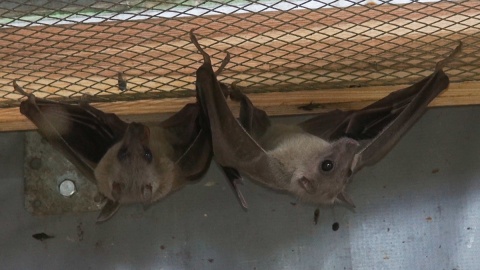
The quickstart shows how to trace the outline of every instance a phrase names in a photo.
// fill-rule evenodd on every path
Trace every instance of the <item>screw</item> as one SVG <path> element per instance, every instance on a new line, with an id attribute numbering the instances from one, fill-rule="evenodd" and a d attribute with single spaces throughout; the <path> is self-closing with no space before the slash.
<path id="1" fill-rule="evenodd" d="M 65 180 L 61 182 L 59 186 L 59 190 L 60 194 L 66 197 L 69 197 L 76 193 L 76 187 L 74 181 L 73 181 L 69 179 L 65 179 Z"/>

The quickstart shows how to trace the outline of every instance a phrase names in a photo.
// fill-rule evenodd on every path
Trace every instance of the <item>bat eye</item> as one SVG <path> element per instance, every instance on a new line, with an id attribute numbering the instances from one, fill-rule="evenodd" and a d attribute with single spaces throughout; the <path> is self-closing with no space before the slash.
<path id="1" fill-rule="evenodd" d="M 118 152 L 117 155 L 118 159 L 121 161 L 125 160 L 127 157 L 127 153 L 128 155 L 127 150 L 128 150 L 126 146 L 122 146 Z"/>
<path id="2" fill-rule="evenodd" d="M 151 152 L 150 149 L 149 149 L 145 147 L 144 150 L 144 156 L 145 160 L 149 163 L 152 162 L 153 157 Z"/>
<path id="3" fill-rule="evenodd" d="M 321 165 L 321 169 L 326 172 L 331 171 L 333 169 L 334 165 L 332 161 L 330 160 L 324 160 Z"/>

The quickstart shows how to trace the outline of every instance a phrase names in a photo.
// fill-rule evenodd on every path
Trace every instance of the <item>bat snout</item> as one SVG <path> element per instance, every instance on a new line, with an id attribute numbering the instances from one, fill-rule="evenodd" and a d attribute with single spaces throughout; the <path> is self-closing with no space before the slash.
<path id="1" fill-rule="evenodd" d="M 316 187 L 313 182 L 313 181 L 305 177 L 302 177 L 302 178 L 298 180 L 299 185 L 309 194 L 314 194 L 316 191 Z"/>

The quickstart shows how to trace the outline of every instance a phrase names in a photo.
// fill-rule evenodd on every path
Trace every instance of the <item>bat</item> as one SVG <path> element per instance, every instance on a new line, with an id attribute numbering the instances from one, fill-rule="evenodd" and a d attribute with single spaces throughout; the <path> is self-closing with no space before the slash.
<path id="1" fill-rule="evenodd" d="M 318 108 L 321 108 L 321 104 L 312 102 L 302 105 L 301 105 L 296 108 L 306 111 L 311 111 Z"/>
<path id="2" fill-rule="evenodd" d="M 330 205 L 340 201 L 351 207 L 356 207 L 345 190 L 353 175 L 365 166 L 373 165 L 387 154 L 390 150 L 424 113 L 429 103 L 449 85 L 449 77 L 442 71 L 443 67 L 461 51 L 462 43 L 443 61 L 438 62 L 433 73 L 407 88 L 396 91 L 385 97 L 362 109 L 347 111 L 336 110 L 320 114 L 297 125 L 273 125 L 265 112 L 255 107 L 247 96 L 232 88 L 231 98 L 240 102 L 240 115 L 238 121 L 230 110 L 211 66 L 210 56 L 202 49 L 192 30 L 190 36 L 192 42 L 203 57 L 203 65 L 197 69 L 197 89 L 200 102 L 204 112 L 208 117 L 213 144 L 212 145 L 215 161 L 222 166 L 234 169 L 253 180 L 270 188 L 292 194 L 305 202 L 320 205 Z"/>
<path id="3" fill-rule="evenodd" d="M 115 214 L 121 204 L 141 203 L 148 205 L 161 199 L 203 175 L 209 167 L 212 155 L 210 133 L 209 129 L 203 125 L 201 109 L 197 103 L 188 104 L 175 114 L 161 123 L 146 125 L 134 122 L 126 123 L 114 114 L 102 112 L 83 101 L 75 105 L 41 99 L 27 93 L 14 81 L 14 89 L 29 98 L 21 102 L 20 111 L 37 126 L 40 133 L 90 180 L 95 183 L 100 193 L 107 199 L 96 221 L 104 222 Z"/>
<path id="4" fill-rule="evenodd" d="M 118 72 L 117 75 L 117 85 L 119 89 L 119 90 L 124 91 L 128 90 L 127 89 L 127 82 L 124 77 L 122 72 Z"/>

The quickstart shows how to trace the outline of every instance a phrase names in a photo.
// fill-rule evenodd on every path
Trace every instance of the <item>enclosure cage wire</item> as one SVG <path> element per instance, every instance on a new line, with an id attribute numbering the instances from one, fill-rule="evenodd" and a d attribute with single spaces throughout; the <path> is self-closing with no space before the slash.
<path id="1" fill-rule="evenodd" d="M 480 79 L 479 53 L 480 1 L 418 1 L 402 0 L 384 1 L 372 0 L 306 1 L 302 0 L 276 1 L 257 1 L 235 0 L 228 1 L 176 0 L 107 0 L 103 1 L 87 0 L 9 0 L 0 2 L 0 107 L 17 107 L 22 95 L 13 91 L 12 83 L 15 79 L 24 89 L 44 98 L 75 101 L 85 94 L 95 101 L 111 101 L 194 96 L 194 75 L 201 62 L 201 57 L 189 39 L 189 31 L 194 28 L 200 42 L 213 57 L 213 63 L 218 66 L 227 51 L 232 55 L 230 63 L 218 78 L 225 83 L 236 82 L 248 92 L 266 92 L 387 85 L 410 83 L 432 72 L 436 62 L 444 57 L 462 40 L 464 44 L 463 52 L 447 69 L 452 82 L 475 81 Z M 127 91 L 120 90 L 117 77 L 120 71 L 127 83 Z"/>

